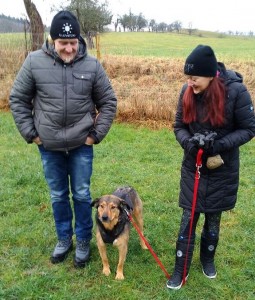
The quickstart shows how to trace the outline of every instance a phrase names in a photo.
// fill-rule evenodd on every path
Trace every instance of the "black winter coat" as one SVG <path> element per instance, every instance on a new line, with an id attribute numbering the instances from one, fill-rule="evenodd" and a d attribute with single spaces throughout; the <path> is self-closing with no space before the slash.
<path id="1" fill-rule="evenodd" d="M 250 95 L 243 83 L 242 77 L 239 73 L 228 70 L 226 71 L 225 66 L 221 63 L 219 63 L 220 76 L 224 77 L 227 91 L 226 96 L 225 110 L 226 114 L 226 123 L 223 127 L 214 128 L 209 123 L 195 122 L 187 125 L 182 122 L 182 97 L 184 92 L 187 87 L 187 83 L 183 87 L 180 96 L 174 126 L 174 132 L 177 140 L 184 149 L 184 155 L 182 163 L 180 185 L 179 206 L 188 209 L 192 209 L 192 204 L 194 184 L 194 179 L 196 168 L 196 153 L 190 153 L 185 149 L 186 141 L 192 137 L 197 132 L 210 131 L 216 131 L 217 135 L 214 143 L 213 152 L 210 156 L 216 154 L 220 154 L 224 162 L 223 165 L 215 169 L 209 169 L 205 166 L 208 155 L 205 151 L 202 157 L 203 161 L 202 169 L 200 169 L 201 175 L 200 179 L 197 199 L 196 212 L 218 212 L 233 209 L 236 203 L 239 180 L 239 147 L 252 139 L 255 135 L 255 119 L 254 110 Z M 203 111 L 203 95 L 199 94 L 196 97 L 198 115 Z"/>

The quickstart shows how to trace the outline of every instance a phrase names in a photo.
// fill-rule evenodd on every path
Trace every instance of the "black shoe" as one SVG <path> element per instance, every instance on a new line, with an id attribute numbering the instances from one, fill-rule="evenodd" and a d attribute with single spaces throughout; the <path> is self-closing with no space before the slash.
<path id="1" fill-rule="evenodd" d="M 212 279 L 216 278 L 217 274 L 214 262 L 203 262 L 202 265 L 202 270 L 204 275 L 208 278 Z"/>
<path id="2" fill-rule="evenodd" d="M 59 263 L 63 261 L 67 258 L 68 254 L 73 248 L 73 244 L 72 239 L 67 239 L 69 240 L 59 240 L 52 254 L 51 259 L 50 259 L 53 264 L 55 264 Z"/>
<path id="3" fill-rule="evenodd" d="M 171 289 L 178 290 L 182 287 L 183 283 L 183 276 L 178 273 L 173 273 L 173 274 L 167 282 L 167 288 Z M 187 274 L 186 279 L 187 281 L 188 276 Z"/>
<path id="4" fill-rule="evenodd" d="M 74 266 L 77 268 L 84 268 L 86 264 L 89 260 L 90 256 L 90 243 L 89 241 L 81 240 L 79 241 L 77 241 L 76 250 L 74 260 Z"/>

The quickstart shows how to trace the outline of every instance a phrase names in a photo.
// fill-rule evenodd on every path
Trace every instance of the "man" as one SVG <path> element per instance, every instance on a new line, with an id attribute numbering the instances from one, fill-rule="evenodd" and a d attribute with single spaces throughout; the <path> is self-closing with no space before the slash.
<path id="1" fill-rule="evenodd" d="M 68 254 L 73 249 L 73 232 L 76 236 L 76 249 L 73 263 L 77 267 L 84 267 L 90 256 L 90 241 L 92 237 L 92 216 L 90 188 L 90 181 L 92 173 L 93 145 L 101 142 L 108 132 L 110 128 L 116 113 L 117 102 L 114 92 L 107 76 L 102 66 L 96 58 L 88 55 L 85 41 L 80 35 L 80 27 L 76 17 L 70 11 L 59 11 L 52 20 L 50 35 L 40 50 L 32 52 L 28 55 L 15 80 L 10 95 L 10 106 L 16 125 L 22 136 L 28 143 L 34 143 L 38 145 L 41 156 L 45 177 L 49 187 L 55 224 L 58 240 L 57 244 L 51 256 L 51 262 L 55 264 L 64 261 Z M 71 190 L 74 210 L 72 210 L 69 196 Z M 72 224 L 73 214 L 75 218 L 74 229 Z"/>

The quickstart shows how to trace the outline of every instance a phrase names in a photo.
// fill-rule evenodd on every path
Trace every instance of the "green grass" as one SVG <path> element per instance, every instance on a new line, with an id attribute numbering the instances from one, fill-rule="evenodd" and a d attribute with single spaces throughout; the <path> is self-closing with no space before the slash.
<path id="1" fill-rule="evenodd" d="M 199 220 L 197 242 L 189 278 L 186 285 L 177 292 L 167 290 L 165 286 L 166 280 L 165 275 L 149 252 L 140 250 L 137 232 L 132 227 L 127 259 L 124 268 L 125 280 L 120 282 L 114 279 L 118 256 L 116 247 L 107 246 L 112 273 L 108 278 L 101 274 L 101 263 L 96 245 L 95 233 L 93 234 L 91 263 L 83 270 L 76 270 L 72 264 L 72 254 L 63 264 L 53 265 L 48 260 L 55 245 L 56 239 L 49 196 L 43 173 L 39 154 L 35 145 L 27 145 L 20 136 L 14 124 L 10 113 L 0 113 L 0 133 L 1 137 L 0 152 L 0 211 L 1 223 L 0 246 L 0 300 L 29 299 L 67 299 L 119 299 L 123 300 L 174 299 L 254 299 L 254 272 L 255 262 L 254 251 L 255 169 L 255 140 L 241 147 L 241 166 L 240 187 L 236 209 L 223 213 L 220 241 L 216 257 L 218 275 L 215 280 L 209 280 L 203 276 L 198 259 L 199 238 L 203 217 Z M 158 131 L 152 131 L 146 128 L 138 128 L 125 124 L 114 124 L 105 140 L 95 147 L 94 169 L 91 188 L 93 198 L 113 191 L 117 186 L 129 184 L 136 188 L 144 202 L 145 236 L 169 273 L 173 271 L 175 244 L 182 210 L 178 206 L 179 181 L 182 151 L 176 141 L 173 133 L 165 129 Z"/>
<path id="2" fill-rule="evenodd" d="M 255 53 L 255 38 L 241 37 L 225 36 L 221 38 L 216 34 L 209 33 L 201 36 L 188 35 L 172 33 L 164 33 L 136 32 L 120 32 L 106 33 L 101 35 L 100 38 L 101 51 L 103 56 L 107 54 L 142 56 L 160 57 L 179 58 L 185 58 L 191 51 L 194 48 L 199 44 L 208 44 L 215 50 L 218 60 L 222 61 L 232 59 L 254 61 Z"/>
<path id="3" fill-rule="evenodd" d="M 231 36 L 210 32 L 198 32 L 197 35 L 193 35 L 170 33 L 133 32 L 111 32 L 100 34 L 100 49 L 101 57 L 103 58 L 107 55 L 120 55 L 152 57 L 186 58 L 193 48 L 194 48 L 199 44 L 208 44 L 214 49 L 219 61 L 233 60 L 254 61 L 255 53 L 255 37 L 239 36 Z M 0 50 L 19 48 L 24 52 L 25 46 L 24 33 L 2 33 L 0 36 Z M 88 51 L 92 54 L 96 56 L 96 49 Z M 48 36 L 45 33 L 45 38 Z"/>

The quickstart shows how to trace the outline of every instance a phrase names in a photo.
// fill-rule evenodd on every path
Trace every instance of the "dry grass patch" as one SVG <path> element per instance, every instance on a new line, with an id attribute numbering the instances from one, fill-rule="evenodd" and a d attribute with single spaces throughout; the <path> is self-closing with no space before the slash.
<path id="1" fill-rule="evenodd" d="M 181 87 L 185 81 L 183 74 L 183 67 L 184 59 L 172 58 L 144 57 L 109 55 L 103 57 L 102 63 L 106 71 L 110 78 L 118 99 L 117 122 L 125 122 L 145 125 L 155 129 L 165 127 L 172 128 L 177 103 Z M 0 74 L 0 110 L 9 110 L 8 102 L 10 90 L 14 79 L 24 59 L 24 51 L 21 49 L 13 50 L 1 48 L 0 55 L 4 58 Z M 242 74 L 244 78 L 244 82 L 249 90 L 253 99 L 255 99 L 255 62 L 237 61 L 230 60 L 224 62 L 227 68 L 232 69 Z"/>
<path id="2" fill-rule="evenodd" d="M 138 124 L 147 125 L 155 129 L 163 127 L 167 127 L 171 128 L 176 110 L 177 103 L 181 87 L 185 81 L 183 74 L 183 64 L 184 60 L 180 59 L 162 58 L 152 58 L 121 56 L 111 56 L 109 55 L 104 57 L 103 64 L 108 74 L 111 79 L 118 98 L 118 109 L 117 120 L 120 122 L 130 122 Z M 249 90 L 253 99 L 255 98 L 255 62 L 230 62 L 224 62 L 227 68 L 235 70 L 242 74 L 244 78 L 244 82 Z"/>
<path id="3" fill-rule="evenodd" d="M 113 86 L 116 92 L 118 99 L 118 109 L 117 120 L 142 124 L 146 123 L 156 128 L 164 126 L 171 127 L 181 86 L 183 85 L 182 61 L 177 59 L 147 58 L 119 56 L 106 56 L 103 61 L 103 65 L 112 81 Z"/>
<path id="4" fill-rule="evenodd" d="M 13 82 L 14 79 L 21 65 L 24 60 L 24 51 L 16 50 L 16 49 L 11 51 L 7 48 L 5 49 L 1 46 L 0 52 L 0 56 L 3 58 L 1 63 L 0 74 L 0 110 L 9 110 L 9 106 L 8 101 L 10 92 Z"/>

